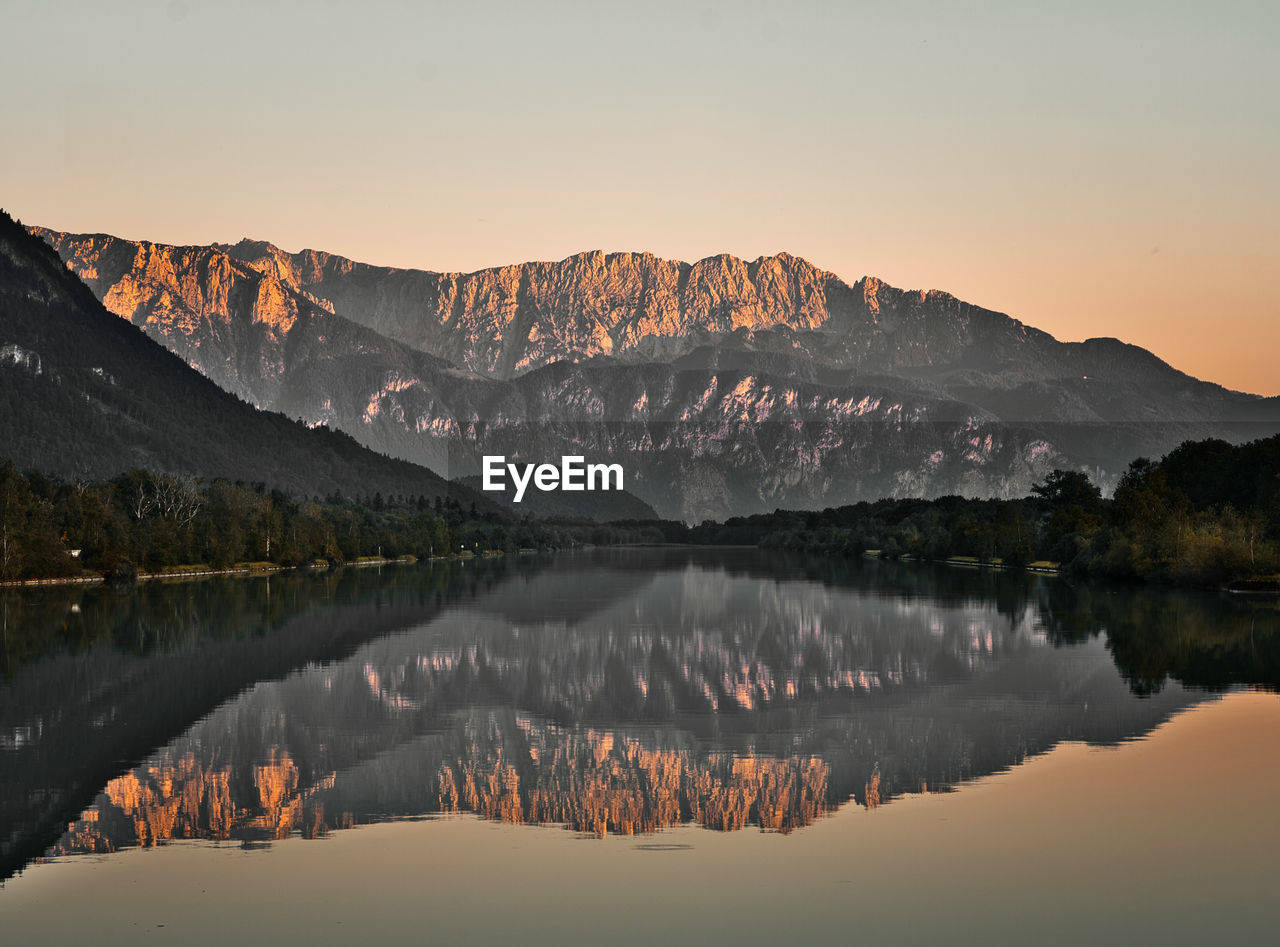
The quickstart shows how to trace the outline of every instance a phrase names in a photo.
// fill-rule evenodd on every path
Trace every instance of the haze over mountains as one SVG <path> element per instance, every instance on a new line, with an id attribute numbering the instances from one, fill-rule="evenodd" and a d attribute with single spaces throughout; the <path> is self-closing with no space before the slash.
<path id="1" fill-rule="evenodd" d="M 884 496 L 1019 495 L 1054 467 L 1082 469 L 1109 488 L 1134 456 L 1162 454 L 1184 440 L 1214 436 L 1237 441 L 1280 431 L 1280 400 L 1236 393 L 1178 372 L 1145 350 L 1109 338 L 1067 344 L 1009 317 L 941 293 L 898 290 L 869 276 L 851 284 L 786 253 L 749 262 L 723 255 L 688 264 L 634 253 L 582 253 L 556 263 L 528 263 L 462 275 L 382 268 L 311 250 L 291 254 L 263 242 L 184 247 L 35 229 L 114 313 L 131 321 L 223 387 L 261 407 L 344 430 L 369 447 L 429 466 L 448 478 L 475 476 L 484 453 L 537 462 L 575 453 L 624 463 L 628 488 L 665 516 L 696 520 L 784 507 L 821 507 Z"/>

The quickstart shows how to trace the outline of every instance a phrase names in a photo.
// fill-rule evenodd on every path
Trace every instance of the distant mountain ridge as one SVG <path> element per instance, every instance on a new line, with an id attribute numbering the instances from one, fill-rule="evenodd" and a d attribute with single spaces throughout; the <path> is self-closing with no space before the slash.
<path id="1" fill-rule="evenodd" d="M 1103 370 L 1114 360 L 1143 375 L 1191 379 L 1139 347 L 1104 338 L 1067 344 L 1004 314 L 970 304 L 939 290 L 899 290 L 870 275 L 851 284 L 787 252 L 748 261 L 724 253 L 692 263 L 662 259 L 648 253 L 581 252 L 557 262 L 533 262 L 460 274 L 372 266 L 312 249 L 290 254 L 267 242 L 248 240 L 211 247 L 384 336 L 491 377 L 507 378 L 553 362 L 608 356 L 627 362 L 671 362 L 710 344 L 784 356 L 801 353 L 813 362 L 844 372 L 936 375 L 941 370 L 1012 370 L 1015 366 L 1025 374 Z"/>
<path id="2" fill-rule="evenodd" d="M 506 379 L 557 361 L 609 356 L 625 362 L 672 362 L 716 341 L 722 347 L 789 356 L 798 354 L 840 371 L 936 374 L 941 370 L 1008 370 L 1015 355 L 1022 373 L 1086 369 L 1105 357 L 1142 354 L 1142 372 L 1189 378 L 1139 348 L 1103 338 L 1067 344 L 1003 314 L 965 303 L 942 291 L 902 291 L 869 276 L 850 284 L 787 253 L 747 261 L 725 254 L 690 263 L 660 259 L 648 253 L 583 252 L 557 262 L 534 262 L 461 274 L 378 267 L 312 249 L 291 254 L 263 241 L 183 247 L 32 228 L 53 245 L 114 312 L 134 318 L 141 308 L 185 331 L 246 306 L 268 334 L 286 333 L 297 313 L 298 297 L 415 349 L 486 376 Z M 808 334 L 820 331 L 821 347 L 806 343 Z"/>
<path id="3" fill-rule="evenodd" d="M 633 253 L 582 253 L 555 263 L 531 263 L 458 275 L 377 267 L 317 251 L 289 253 L 262 241 L 184 248 L 36 229 L 112 311 L 138 324 L 220 385 L 263 407 L 346 430 L 363 443 L 456 477 L 475 475 L 483 452 L 540 460 L 567 452 L 603 454 L 631 465 L 636 494 L 663 514 L 695 520 L 786 506 L 823 506 L 880 496 L 1017 495 L 1055 466 L 1084 469 L 1105 485 L 1113 484 L 1133 456 L 1162 453 L 1186 439 L 1213 436 L 1236 440 L 1280 431 L 1280 401 L 1237 393 L 1180 373 L 1143 349 L 1105 338 L 1067 344 L 1007 316 L 936 292 L 903 291 L 868 276 L 851 285 L 787 253 L 748 262 L 724 255 L 689 264 Z"/>

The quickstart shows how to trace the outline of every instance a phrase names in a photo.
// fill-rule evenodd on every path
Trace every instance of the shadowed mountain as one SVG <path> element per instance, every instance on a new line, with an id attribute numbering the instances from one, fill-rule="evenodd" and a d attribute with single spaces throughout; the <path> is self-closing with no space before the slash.
<path id="1" fill-rule="evenodd" d="M 374 267 L 316 251 L 289 254 L 267 243 L 181 247 L 37 230 L 113 311 L 137 324 L 223 386 L 258 405 L 346 430 L 363 443 L 456 477 L 476 475 L 481 455 L 499 453 L 528 462 L 574 453 L 622 461 L 635 476 L 626 486 L 662 514 L 693 520 L 793 506 L 818 507 L 883 496 L 1018 495 L 1055 466 L 1083 469 L 1109 488 L 1134 456 L 1163 454 L 1184 440 L 1214 436 L 1237 441 L 1280 431 L 1280 401 L 1233 392 L 1178 372 L 1145 350 L 1107 338 L 1067 344 L 1016 320 L 940 293 L 896 290 L 869 276 L 851 285 L 786 253 L 749 262 L 725 255 L 687 264 L 640 254 L 586 252 L 566 259 L 455 275 Z"/>
<path id="2" fill-rule="evenodd" d="M 379 492 L 477 499 L 468 489 L 447 483 L 429 470 L 371 452 L 341 432 L 311 429 L 280 414 L 263 412 L 227 393 L 131 325 L 111 315 L 42 240 L 33 237 L 6 215 L 0 215 L 0 440 L 5 460 L 66 478 L 95 479 L 112 477 L 133 467 L 265 483 L 304 495 L 329 494 L 337 490 L 352 495 Z"/>

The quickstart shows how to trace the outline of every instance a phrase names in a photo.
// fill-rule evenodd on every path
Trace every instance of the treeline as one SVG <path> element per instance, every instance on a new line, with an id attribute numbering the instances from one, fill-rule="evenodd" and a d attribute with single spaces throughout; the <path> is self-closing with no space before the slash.
<path id="1" fill-rule="evenodd" d="M 180 566 L 206 566 L 217 570 L 248 562 L 294 567 L 322 560 L 333 563 L 369 557 L 433 556 L 494 550 L 514 551 L 521 545 L 546 545 L 550 535 L 528 523 L 513 522 L 495 510 L 480 511 L 451 499 L 401 496 L 299 498 L 266 487 L 219 480 L 206 484 L 191 477 L 135 470 L 102 484 L 66 483 L 35 473 L 21 474 L 8 463 L 0 468 L 0 580 L 154 571 Z"/>
<path id="2" fill-rule="evenodd" d="M 492 504 L 483 507 L 442 496 L 373 495 L 301 498 L 263 485 L 134 470 L 103 483 L 67 482 L 36 472 L 20 473 L 10 462 L 0 466 L 0 581 L 103 575 L 127 576 L 195 566 L 218 570 L 249 562 L 292 568 L 321 561 L 333 564 L 371 557 L 473 555 L 529 549 L 550 550 L 584 545 L 684 541 L 689 529 L 682 524 L 601 524 L 582 519 L 518 517 Z"/>
<path id="3" fill-rule="evenodd" d="M 1080 574 L 1207 585 L 1274 574 L 1280 569 L 1280 435 L 1238 446 L 1219 440 L 1185 443 L 1159 461 L 1134 460 L 1109 501 L 1083 472 L 1055 470 L 1024 499 L 976 500 L 952 496 L 931 500 L 884 500 L 810 512 L 783 511 L 704 524 L 687 531 L 686 542 L 746 544 L 806 551 L 853 555 L 875 550 L 884 558 L 948 559 L 958 556 L 1020 568 L 1038 561 Z"/>
<path id="4" fill-rule="evenodd" d="M 1268 587 L 1280 569 L 1280 437 L 1237 446 L 1218 440 L 1185 443 L 1159 461 L 1134 460 L 1110 500 L 1082 472 L 1055 470 L 1024 499 L 980 500 L 961 498 L 882 500 L 817 511 L 781 511 L 694 525 L 659 520 L 630 520 L 599 524 L 578 520 L 518 519 L 494 508 L 481 510 L 453 499 L 401 496 L 299 498 L 261 486 L 134 471 L 102 484 L 64 483 L 36 473 L 19 474 L 11 463 L 0 468 L 0 581 L 195 565 L 223 568 L 247 561 L 290 567 L 321 560 L 333 563 L 366 557 L 429 556 L 628 543 L 746 545 L 829 554 L 939 560 L 960 557 L 1017 568 L 1039 563 L 1082 574 L 1194 584 L 1214 584 L 1260 576 Z"/>

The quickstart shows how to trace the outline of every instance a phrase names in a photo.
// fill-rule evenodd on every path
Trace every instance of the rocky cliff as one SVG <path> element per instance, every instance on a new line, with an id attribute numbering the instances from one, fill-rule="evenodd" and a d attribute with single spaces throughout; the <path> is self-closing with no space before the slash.
<path id="1" fill-rule="evenodd" d="M 558 262 L 534 262 L 458 275 L 376 267 L 310 249 L 293 255 L 260 240 L 205 247 L 179 247 L 123 240 L 106 235 L 76 235 L 37 229 L 114 312 L 141 324 L 164 325 L 169 334 L 222 336 L 233 320 L 257 326 L 267 339 L 289 330 L 302 298 L 410 347 L 491 377 L 508 378 L 554 362 L 607 356 L 630 362 L 673 361 L 710 342 L 783 355 L 797 352 L 841 370 L 887 371 L 961 365 L 997 366 L 1017 355 L 1025 372 L 1044 368 L 1056 343 L 1050 336 L 1001 314 L 964 303 L 943 292 L 904 292 L 869 276 L 852 285 L 787 253 L 748 262 L 726 254 L 691 263 L 659 259 L 651 254 L 585 252 Z"/>

